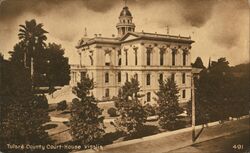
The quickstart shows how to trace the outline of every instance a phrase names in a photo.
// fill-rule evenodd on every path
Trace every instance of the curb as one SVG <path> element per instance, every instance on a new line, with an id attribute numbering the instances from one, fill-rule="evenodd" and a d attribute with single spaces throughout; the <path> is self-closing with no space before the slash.
<path id="1" fill-rule="evenodd" d="M 95 153 L 101 151 L 105 151 L 109 149 L 116 148 L 133 144 L 149 141 L 172 135 L 179 134 L 190 131 L 190 132 L 192 131 L 192 127 L 188 127 L 188 128 L 181 129 L 169 132 L 164 132 L 157 134 L 149 136 L 131 140 L 127 141 L 125 141 L 113 144 L 107 145 L 103 147 L 99 150 L 92 150 L 94 149 L 85 150 L 74 152 L 75 153 Z M 227 132 L 223 134 L 200 139 L 193 143 L 190 139 L 190 141 L 187 141 L 187 143 L 181 146 L 177 146 L 166 152 L 180 148 L 181 148 L 206 141 L 229 135 L 241 132 L 246 130 L 247 129 L 243 129 L 238 131 Z M 204 127 L 212 127 L 220 124 L 219 121 L 215 121 L 217 122 L 213 122 L 209 123 L 205 126 Z M 249 118 L 249 115 L 246 115 L 241 117 L 240 116 L 239 120 L 246 119 L 244 118 Z M 196 128 L 194 129 L 198 130 L 202 128 L 203 126 L 201 125 L 199 125 L 194 127 Z M 232 119 L 234 120 L 226 121 L 229 122 L 233 122 L 236 120 Z"/>

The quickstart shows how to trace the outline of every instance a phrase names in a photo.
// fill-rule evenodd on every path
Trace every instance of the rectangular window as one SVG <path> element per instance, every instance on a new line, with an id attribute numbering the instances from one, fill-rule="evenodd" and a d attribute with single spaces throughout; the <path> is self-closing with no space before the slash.
<path id="1" fill-rule="evenodd" d="M 90 61 L 91 66 L 93 66 L 93 58 L 94 57 L 90 56 L 89 55 Z"/>
<path id="2" fill-rule="evenodd" d="M 82 72 L 80 73 L 81 77 L 81 81 L 85 76 L 86 78 L 86 72 Z"/>
<path id="3" fill-rule="evenodd" d="M 77 73 L 75 72 L 73 72 L 74 82 L 77 82 Z"/>
<path id="4" fill-rule="evenodd" d="M 126 73 L 126 81 L 128 81 L 128 73 Z"/>
<path id="5" fill-rule="evenodd" d="M 147 74 L 146 81 L 146 85 L 150 85 L 150 80 L 151 82 L 150 78 L 151 80 L 150 75 L 151 74 Z"/>
<path id="6" fill-rule="evenodd" d="M 147 59 L 147 65 L 150 65 L 150 56 L 151 52 L 150 54 L 151 50 L 148 49 L 146 55 L 147 53 L 146 61 Z"/>
<path id="7" fill-rule="evenodd" d="M 125 51 L 125 64 L 128 65 L 128 53 L 129 52 Z"/>
<path id="8" fill-rule="evenodd" d="M 135 65 L 137 65 L 138 58 L 137 55 L 137 50 L 135 50 Z"/>
<path id="9" fill-rule="evenodd" d="M 105 73 L 105 83 L 108 83 L 109 81 L 109 73 Z"/>
<path id="10" fill-rule="evenodd" d="M 186 98 L 186 90 L 182 90 L 182 98 Z"/>
<path id="11" fill-rule="evenodd" d="M 151 100 L 151 92 L 147 92 L 147 102 L 150 102 Z"/>
<path id="12" fill-rule="evenodd" d="M 183 53 L 183 66 L 186 66 L 186 53 Z"/>
<path id="13" fill-rule="evenodd" d="M 121 50 L 118 50 L 118 66 L 120 66 L 122 62 L 121 54 Z"/>
<path id="14" fill-rule="evenodd" d="M 134 77 L 138 82 L 138 75 L 137 72 L 134 76 Z"/>
<path id="15" fill-rule="evenodd" d="M 159 79 L 162 83 L 163 79 L 163 73 L 160 73 L 159 75 Z"/>
<path id="16" fill-rule="evenodd" d="M 105 92 L 105 97 L 109 97 L 109 89 L 106 89 Z"/>
<path id="17" fill-rule="evenodd" d="M 122 59 L 120 57 L 118 61 L 118 66 L 121 66 L 122 62 Z"/>
<path id="18" fill-rule="evenodd" d="M 171 76 L 171 80 L 174 81 L 175 81 L 175 73 L 172 73 Z"/>
<path id="19" fill-rule="evenodd" d="M 182 75 L 182 83 L 185 84 L 186 80 L 186 76 L 184 72 Z"/>
<path id="20" fill-rule="evenodd" d="M 121 72 L 118 72 L 118 82 L 121 82 Z"/>

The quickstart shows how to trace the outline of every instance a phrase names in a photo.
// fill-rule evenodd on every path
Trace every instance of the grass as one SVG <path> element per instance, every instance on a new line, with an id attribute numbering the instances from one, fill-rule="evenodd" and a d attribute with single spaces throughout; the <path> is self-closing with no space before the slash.
<path id="1" fill-rule="evenodd" d="M 110 123 L 109 119 L 114 119 L 117 117 L 110 117 L 110 116 L 107 112 L 107 111 L 110 107 L 114 107 L 114 103 L 98 103 L 98 107 L 102 109 L 103 109 L 103 116 L 109 120 L 104 121 L 105 131 L 105 135 L 103 139 L 102 139 L 100 143 L 104 145 L 106 145 L 123 141 L 140 138 L 147 136 L 148 136 L 167 131 L 166 129 L 162 129 L 159 125 L 157 120 L 155 120 L 147 121 L 141 130 L 136 134 L 128 136 L 116 131 L 115 127 Z M 70 127 L 69 122 L 49 122 L 47 126 L 47 130 L 50 135 L 52 135 L 52 138 L 56 140 L 58 142 L 56 143 L 63 142 L 72 142 L 72 139 L 70 135 L 69 130 Z M 63 111 L 57 110 L 56 109 L 57 104 L 50 104 L 49 109 L 50 107 L 50 110 L 49 115 L 53 117 L 68 118 L 69 120 L 70 116 L 70 109 L 71 105 L 72 104 L 68 103 L 68 107 L 67 109 Z M 177 129 L 181 128 L 190 127 L 190 119 L 187 117 L 182 117 L 178 118 L 184 123 Z"/>

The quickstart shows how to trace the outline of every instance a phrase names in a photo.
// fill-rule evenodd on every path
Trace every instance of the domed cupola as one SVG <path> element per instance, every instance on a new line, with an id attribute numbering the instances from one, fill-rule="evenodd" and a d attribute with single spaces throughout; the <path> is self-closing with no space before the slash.
<path id="1" fill-rule="evenodd" d="M 131 12 L 130 12 L 128 7 L 126 5 L 122 10 L 119 17 L 119 23 L 117 23 L 116 27 L 118 31 L 118 37 L 122 37 L 124 35 L 128 32 L 134 32 L 135 30 L 135 24 L 133 23 L 132 22 L 133 17 L 132 16 Z"/>
<path id="2" fill-rule="evenodd" d="M 120 16 L 131 16 L 132 18 L 132 15 L 127 6 L 126 6 L 124 7 L 123 8 L 123 9 L 120 14 Z"/>

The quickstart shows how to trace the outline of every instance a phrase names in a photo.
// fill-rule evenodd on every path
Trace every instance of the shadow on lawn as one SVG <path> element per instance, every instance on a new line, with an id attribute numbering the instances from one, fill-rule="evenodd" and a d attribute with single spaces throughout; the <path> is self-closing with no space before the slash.
<path id="1" fill-rule="evenodd" d="M 59 125 L 55 124 L 46 124 L 45 126 L 44 124 L 44 129 L 47 130 L 55 128 Z"/>
<path id="2" fill-rule="evenodd" d="M 105 134 L 104 136 L 101 140 L 100 139 L 98 143 L 102 145 L 108 145 L 114 143 L 114 141 L 115 141 L 123 137 L 124 137 L 124 133 L 123 132 L 115 131 L 117 132 L 113 132 Z"/>
<path id="3" fill-rule="evenodd" d="M 103 138 L 96 143 L 100 144 L 104 146 L 106 145 L 113 144 L 115 142 L 120 140 L 121 141 L 125 141 L 129 140 L 136 139 L 152 135 L 156 134 L 160 132 L 157 126 L 151 125 L 144 125 L 141 129 L 141 130 L 136 133 L 132 135 L 127 135 L 123 132 L 116 131 L 116 132 L 109 133 L 105 134 Z"/>
<path id="4" fill-rule="evenodd" d="M 69 110 L 67 110 L 60 113 L 61 114 L 70 114 L 72 112 Z"/>

